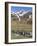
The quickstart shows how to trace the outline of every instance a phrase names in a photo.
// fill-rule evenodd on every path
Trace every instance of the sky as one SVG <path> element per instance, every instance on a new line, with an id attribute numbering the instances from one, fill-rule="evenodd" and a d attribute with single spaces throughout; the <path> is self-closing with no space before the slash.
<path id="1" fill-rule="evenodd" d="M 11 6 L 11 13 L 14 12 L 14 13 L 20 11 L 32 11 L 32 7 L 23 7 L 17 6 L 19 7 L 15 6 Z"/>

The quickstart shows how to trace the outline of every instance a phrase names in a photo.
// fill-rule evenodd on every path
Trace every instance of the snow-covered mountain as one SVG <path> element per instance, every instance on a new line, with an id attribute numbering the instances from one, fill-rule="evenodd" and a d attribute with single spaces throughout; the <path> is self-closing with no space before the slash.
<path id="1" fill-rule="evenodd" d="M 19 21 L 20 21 L 20 17 L 23 16 L 28 16 L 33 13 L 30 11 L 20 11 L 18 12 L 14 13 L 16 12 L 12 12 L 12 14 L 18 17 Z"/>
<path id="2" fill-rule="evenodd" d="M 27 12 L 32 12 L 30 11 L 17 11 L 19 12 L 14 13 L 16 12 L 12 12 L 13 15 L 24 16 L 22 15 L 29 13 Z"/>

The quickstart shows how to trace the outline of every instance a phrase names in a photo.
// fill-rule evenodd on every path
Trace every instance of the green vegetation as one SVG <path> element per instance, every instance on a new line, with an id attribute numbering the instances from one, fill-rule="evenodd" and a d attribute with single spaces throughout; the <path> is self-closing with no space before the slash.
<path id="1" fill-rule="evenodd" d="M 32 38 L 32 36 L 28 37 L 21 35 L 19 35 L 15 33 L 11 32 L 11 39 L 28 39 Z M 18 35 L 18 36 L 17 37 L 17 35 Z"/>

